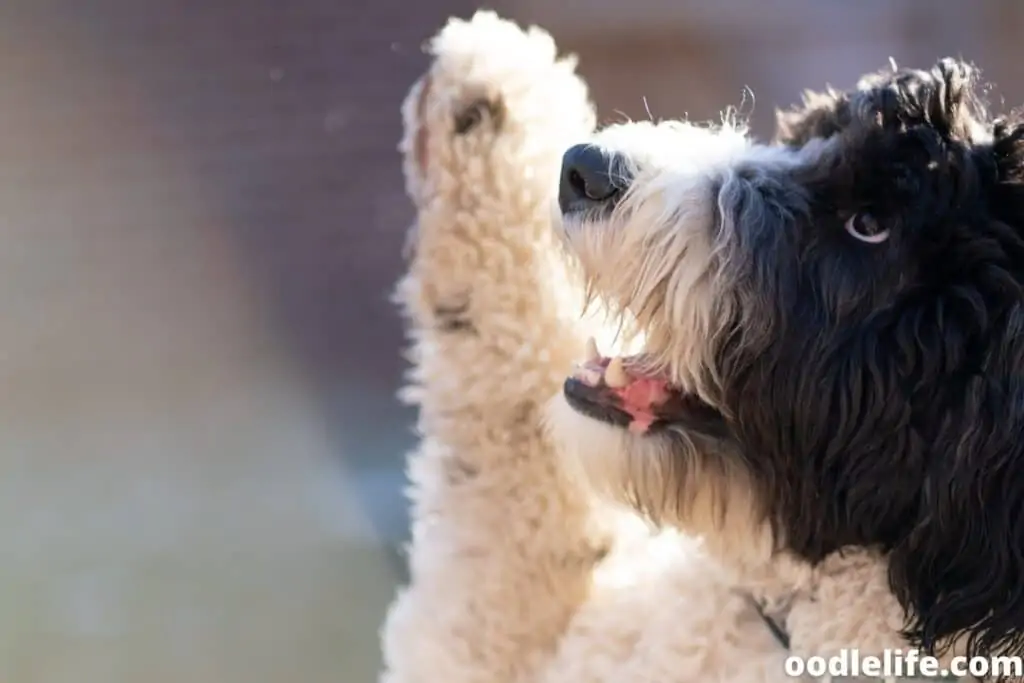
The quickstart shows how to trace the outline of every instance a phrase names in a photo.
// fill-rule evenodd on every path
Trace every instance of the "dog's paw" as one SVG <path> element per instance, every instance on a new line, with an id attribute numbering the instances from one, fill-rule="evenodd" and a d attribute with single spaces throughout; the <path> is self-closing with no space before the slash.
<path id="1" fill-rule="evenodd" d="M 453 216 L 459 211 L 472 213 L 487 206 L 515 220 L 517 212 L 533 220 L 538 206 L 547 210 L 555 195 L 561 156 L 568 146 L 591 135 L 596 121 L 585 83 L 576 73 L 574 57 L 559 57 L 553 37 L 538 28 L 523 29 L 491 12 L 479 11 L 468 20 L 453 19 L 429 42 L 428 49 L 434 60 L 426 73 L 414 84 L 403 104 L 404 135 L 399 148 L 403 155 L 408 192 L 420 210 L 432 206 Z M 419 238 L 425 238 L 429 226 L 420 225 Z"/>
<path id="2" fill-rule="evenodd" d="M 553 37 L 538 28 L 525 29 L 484 10 L 467 20 L 453 19 L 428 43 L 433 63 L 412 88 L 403 104 L 404 134 L 401 146 L 408 191 L 418 213 L 403 251 L 415 283 L 415 305 L 418 322 L 442 333 L 483 335 L 489 339 L 524 333 L 526 322 L 552 316 L 553 305 L 542 302 L 565 284 L 553 223 L 562 155 L 569 146 L 589 137 L 596 123 L 586 86 L 575 72 L 575 58 L 558 56 Z"/>

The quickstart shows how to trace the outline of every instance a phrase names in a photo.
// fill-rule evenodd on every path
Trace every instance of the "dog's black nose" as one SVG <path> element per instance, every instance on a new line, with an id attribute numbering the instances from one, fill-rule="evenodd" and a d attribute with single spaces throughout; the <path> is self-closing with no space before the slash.
<path id="1" fill-rule="evenodd" d="M 615 155 L 589 144 L 579 144 L 568 149 L 563 156 L 559 193 L 559 206 L 563 213 L 579 210 L 596 208 L 604 204 L 610 204 L 626 187 L 626 180 L 621 173 L 621 165 Z"/>

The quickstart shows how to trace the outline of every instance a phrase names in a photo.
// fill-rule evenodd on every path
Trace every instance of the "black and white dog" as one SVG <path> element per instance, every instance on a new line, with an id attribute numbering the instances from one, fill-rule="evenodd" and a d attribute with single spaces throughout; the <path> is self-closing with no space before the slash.
<path id="1" fill-rule="evenodd" d="M 813 562 L 845 546 L 875 547 L 889 554 L 891 586 L 907 611 L 907 634 L 918 646 L 939 651 L 956 640 L 972 654 L 1024 653 L 1024 122 L 989 117 L 973 67 L 945 59 L 929 70 L 889 70 L 864 78 L 854 90 L 807 95 L 802 108 L 779 115 L 779 139 L 773 145 L 755 144 L 734 124 L 711 128 L 681 123 L 628 123 L 609 128 L 565 153 L 560 192 L 564 242 L 582 266 L 590 291 L 643 330 L 646 351 L 626 358 L 603 358 L 594 345 L 554 407 L 553 422 L 562 441 L 579 454 L 593 483 L 658 522 L 683 526 L 716 539 L 717 551 L 749 563 L 783 554 Z"/>

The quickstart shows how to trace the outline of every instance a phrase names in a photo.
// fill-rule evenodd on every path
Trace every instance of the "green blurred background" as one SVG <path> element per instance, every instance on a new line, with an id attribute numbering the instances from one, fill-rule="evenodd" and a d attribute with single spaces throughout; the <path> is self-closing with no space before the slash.
<path id="1" fill-rule="evenodd" d="M 379 667 L 377 629 L 404 568 L 400 549 L 408 531 L 401 470 L 414 416 L 392 399 L 402 371 L 400 322 L 388 300 L 411 210 L 404 196 L 397 152 L 400 99 L 427 63 L 419 47 L 452 14 L 468 16 L 476 7 L 460 0 L 213 0 L 173 3 L 166 0 L 6 0 L 0 7 L 0 514 L 0 683 L 370 683 Z M 1017 1 L 635 0 L 500 0 L 489 7 L 551 29 L 563 47 L 579 53 L 604 118 L 710 116 L 730 104 L 751 115 L 756 133 L 769 134 L 774 106 L 793 102 L 805 86 L 849 86 L 860 73 L 896 61 L 924 66 L 949 53 L 978 61 L 1009 103 L 1024 102 L 1017 64 L 1024 5 Z"/>

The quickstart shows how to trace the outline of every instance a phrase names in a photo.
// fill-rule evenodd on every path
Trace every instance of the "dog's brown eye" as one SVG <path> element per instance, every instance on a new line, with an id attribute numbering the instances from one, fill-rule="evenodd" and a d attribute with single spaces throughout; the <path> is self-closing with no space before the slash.
<path id="1" fill-rule="evenodd" d="M 462 135 L 467 133 L 479 125 L 485 117 L 493 114 L 495 107 L 488 100 L 480 99 L 473 102 L 455 116 L 455 130 L 456 134 Z"/>
<path id="2" fill-rule="evenodd" d="M 889 236 L 889 230 L 884 228 L 881 224 L 872 214 L 866 212 L 862 212 L 853 215 L 847 220 L 844 226 L 847 232 L 852 236 L 858 240 L 870 244 L 878 244 L 887 240 Z"/>

